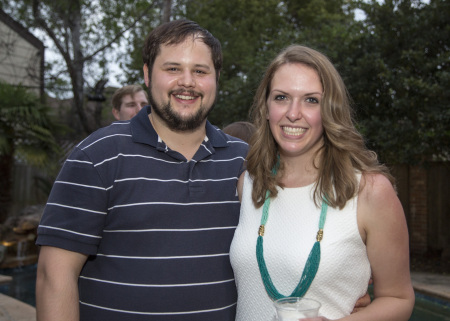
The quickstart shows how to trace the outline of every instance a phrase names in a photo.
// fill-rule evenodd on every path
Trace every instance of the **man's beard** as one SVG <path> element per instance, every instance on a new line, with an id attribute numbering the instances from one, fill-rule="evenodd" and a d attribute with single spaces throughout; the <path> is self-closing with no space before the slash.
<path id="1" fill-rule="evenodd" d="M 192 95 L 199 96 L 201 100 L 201 105 L 197 112 L 193 115 L 186 117 L 187 118 L 182 117 L 174 111 L 170 103 L 170 98 L 176 91 L 169 92 L 169 99 L 167 104 L 157 104 L 154 99 L 151 92 L 151 88 L 149 88 L 149 101 L 153 112 L 159 116 L 166 124 L 171 130 L 181 132 L 188 131 L 192 131 L 200 127 L 214 107 L 215 101 L 213 103 L 209 108 L 203 105 L 203 95 L 199 95 L 199 94 L 192 91 L 188 91 L 184 90 L 183 93 L 190 92 L 188 93 Z"/>

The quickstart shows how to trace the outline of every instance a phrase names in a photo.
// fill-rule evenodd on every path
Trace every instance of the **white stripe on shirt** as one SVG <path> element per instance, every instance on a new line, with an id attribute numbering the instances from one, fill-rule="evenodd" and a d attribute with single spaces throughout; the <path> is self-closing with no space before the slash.
<path id="1" fill-rule="evenodd" d="M 161 260 L 182 259 L 188 259 L 205 258 L 218 257 L 229 256 L 229 253 L 223 253 L 213 254 L 201 255 L 179 256 L 171 256 L 157 257 L 159 256 L 154 257 L 136 256 L 128 256 L 112 255 L 108 255 L 100 253 L 95 254 L 99 256 L 111 258 L 129 259 L 148 260 Z"/>
<path id="2" fill-rule="evenodd" d="M 97 140 L 86 146 L 80 149 L 83 150 L 84 150 L 92 146 L 98 142 L 99 142 L 105 139 L 117 136 L 133 137 L 131 136 L 133 135 L 127 134 L 113 134 L 115 135 L 111 135 L 105 136 Z"/>
<path id="3" fill-rule="evenodd" d="M 116 205 L 109 208 L 108 207 L 108 211 L 110 211 L 116 208 L 125 207 L 137 206 L 150 205 L 175 205 L 184 206 L 203 205 L 222 204 L 226 204 L 241 203 L 239 202 L 241 201 L 237 200 L 235 201 L 229 201 L 209 202 L 203 202 L 185 203 L 165 202 L 149 202 L 135 203 Z"/>
<path id="4" fill-rule="evenodd" d="M 100 306 L 86 303 L 80 300 L 79 302 L 84 305 L 105 310 L 120 312 L 132 314 L 147 315 L 179 315 L 188 314 L 205 313 L 224 310 L 234 306 L 237 304 L 235 303 L 231 304 L 231 305 L 219 308 L 206 310 L 189 311 L 177 312 L 143 312 L 124 310 L 118 309 L 114 309 Z"/>
<path id="5" fill-rule="evenodd" d="M 71 206 L 66 205 L 62 204 L 54 203 L 47 203 L 47 205 L 60 206 L 58 207 L 70 208 L 72 209 L 84 211 L 93 213 L 98 214 L 106 215 L 107 213 L 105 212 L 97 211 L 83 208 Z"/>
<path id="6" fill-rule="evenodd" d="M 93 235 L 82 233 L 81 233 L 66 229 L 55 227 L 43 225 L 39 225 L 39 227 L 41 227 L 54 230 L 58 230 L 74 234 L 79 235 L 85 236 L 88 237 L 97 238 L 101 239 L 103 237 L 99 236 Z"/>
<path id="7" fill-rule="evenodd" d="M 221 230 L 230 229 L 234 229 L 238 226 L 230 226 L 226 227 L 216 227 L 204 228 L 184 229 L 144 229 L 134 230 L 136 229 L 130 230 L 103 230 L 103 232 L 117 233 L 124 232 L 132 233 L 141 232 L 195 232 L 200 231 Z"/>
<path id="8" fill-rule="evenodd" d="M 112 281 L 102 279 L 86 277 L 85 276 L 81 276 L 78 278 L 110 284 L 137 287 L 154 287 L 158 288 L 171 287 L 182 287 L 199 286 L 203 286 L 220 284 L 225 283 L 234 282 L 234 277 L 233 279 L 223 280 L 211 282 L 191 283 L 179 284 L 144 284 L 128 283 Z"/>
<path id="9" fill-rule="evenodd" d="M 89 188 L 98 189 L 106 191 L 107 190 L 103 187 L 88 185 L 75 183 L 71 182 L 63 181 L 55 181 L 55 184 L 59 183 L 60 184 L 64 184 L 77 186 Z"/>

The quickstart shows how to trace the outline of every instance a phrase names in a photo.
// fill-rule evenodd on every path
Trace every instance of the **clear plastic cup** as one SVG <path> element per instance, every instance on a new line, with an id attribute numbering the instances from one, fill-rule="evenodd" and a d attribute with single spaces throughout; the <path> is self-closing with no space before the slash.
<path id="1" fill-rule="evenodd" d="M 320 306 L 321 308 L 321 303 L 315 300 L 306 298 L 288 297 L 274 301 L 274 305 L 276 310 L 278 321 L 297 321 L 303 318 L 317 317 Z"/>

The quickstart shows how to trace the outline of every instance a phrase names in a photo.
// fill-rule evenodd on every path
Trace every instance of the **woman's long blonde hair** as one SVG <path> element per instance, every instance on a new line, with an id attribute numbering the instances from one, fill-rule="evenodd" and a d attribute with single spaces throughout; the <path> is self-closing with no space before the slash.
<path id="1" fill-rule="evenodd" d="M 247 159 L 247 169 L 253 181 L 252 199 L 256 207 L 260 207 L 264 202 L 267 190 L 271 198 L 277 196 L 277 186 L 282 186 L 279 180 L 280 175 L 274 176 L 271 171 L 277 161 L 278 148 L 271 132 L 267 118 L 268 109 L 267 102 L 270 93 L 272 80 L 276 71 L 283 65 L 296 63 L 305 65 L 313 69 L 318 73 L 323 89 L 323 95 L 321 103 L 321 116 L 324 130 L 323 137 L 323 145 L 318 152 L 318 175 L 314 192 L 314 201 L 318 206 L 326 194 L 328 205 L 342 209 L 348 200 L 355 196 L 358 192 L 358 183 L 356 175 L 356 171 L 363 173 L 383 173 L 393 184 L 393 179 L 385 166 L 380 164 L 375 153 L 366 148 L 363 137 L 355 128 L 349 96 L 343 80 L 333 65 L 325 55 L 313 49 L 298 45 L 291 45 L 282 51 L 269 65 L 256 93 L 251 110 L 251 115 L 256 128 Z M 279 171 L 283 172 L 283 163 L 281 162 Z"/>

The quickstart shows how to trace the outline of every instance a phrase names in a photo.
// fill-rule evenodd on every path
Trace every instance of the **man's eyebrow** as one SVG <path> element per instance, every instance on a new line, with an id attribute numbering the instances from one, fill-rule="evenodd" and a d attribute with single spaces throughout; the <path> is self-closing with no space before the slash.
<path id="1" fill-rule="evenodd" d="M 166 62 L 161 65 L 166 67 L 171 66 L 181 66 L 181 64 L 176 62 Z M 195 64 L 194 67 L 197 68 L 202 68 L 210 70 L 212 68 L 207 64 Z"/>
<path id="2" fill-rule="evenodd" d="M 161 65 L 166 66 L 171 66 L 176 65 L 174 66 L 178 66 L 182 65 L 180 63 L 172 62 L 166 62 Z"/>
<path id="3" fill-rule="evenodd" d="M 205 64 L 196 64 L 195 67 L 200 68 L 208 69 L 209 70 L 211 69 L 209 65 Z"/>

